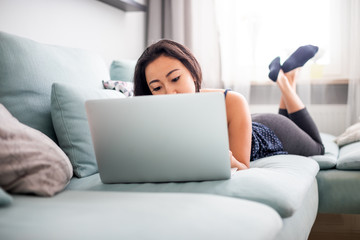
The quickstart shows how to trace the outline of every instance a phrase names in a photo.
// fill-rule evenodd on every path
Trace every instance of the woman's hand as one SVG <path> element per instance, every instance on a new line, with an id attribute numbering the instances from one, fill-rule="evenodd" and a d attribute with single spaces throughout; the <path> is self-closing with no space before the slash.
<path id="1" fill-rule="evenodd" d="M 231 151 L 229 149 L 229 153 L 231 164 L 231 168 L 237 168 L 237 171 L 247 169 L 249 168 L 244 164 L 240 162 L 237 160 L 236 159 L 233 155 Z"/>

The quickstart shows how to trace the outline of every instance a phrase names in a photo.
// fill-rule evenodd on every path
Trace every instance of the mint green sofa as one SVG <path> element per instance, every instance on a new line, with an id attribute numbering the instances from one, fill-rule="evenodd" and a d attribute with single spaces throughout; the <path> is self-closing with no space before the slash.
<path id="1" fill-rule="evenodd" d="M 312 158 L 318 161 L 321 170 L 316 177 L 318 182 L 319 192 L 319 213 L 345 214 L 360 214 L 360 142 L 355 142 L 345 145 L 340 148 L 334 143 L 335 137 L 328 134 L 322 134 L 322 138 L 326 147 L 326 152 L 324 156 L 313 156 Z"/>
<path id="2" fill-rule="evenodd" d="M 177 183 L 112 184 L 102 184 L 99 177 L 87 125 L 83 103 L 88 98 L 113 97 L 114 93 L 104 92 L 101 81 L 110 79 L 109 72 L 101 58 L 87 51 L 43 44 L 24 38 L 0 32 L 0 102 L 21 122 L 42 132 L 59 145 L 69 158 L 74 170 L 74 176 L 64 190 L 51 197 L 7 193 L 0 188 L 0 239 L 199 239 L 307 239 L 319 209 L 326 212 L 333 207 L 326 200 L 333 191 L 327 182 L 329 176 L 338 172 L 345 176 L 354 176 L 350 190 L 359 182 L 360 171 L 349 171 L 335 169 L 338 149 L 330 141 L 331 136 L 323 135 L 326 142 L 327 155 L 314 159 L 292 155 L 282 155 L 265 158 L 252 162 L 250 170 L 238 171 L 230 180 Z M 352 198 L 345 201 L 348 206 L 337 207 L 335 211 L 359 212 L 359 206 L 351 205 L 360 200 L 359 193 L 352 194 Z M 336 206 L 339 202 L 337 196 L 330 196 Z M 347 184 L 347 180 L 341 180 L 336 187 Z M 335 165 L 330 168 L 328 163 L 334 160 Z M 319 171 L 321 166 L 331 169 Z M 342 194 L 351 194 L 344 188 Z M 336 177 L 331 177 L 331 181 L 335 181 Z"/>

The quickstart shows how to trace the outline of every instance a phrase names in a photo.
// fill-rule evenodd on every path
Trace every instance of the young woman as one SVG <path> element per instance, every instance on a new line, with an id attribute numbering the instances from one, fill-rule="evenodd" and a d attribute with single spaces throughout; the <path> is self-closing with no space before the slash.
<path id="1" fill-rule="evenodd" d="M 170 40 L 161 40 L 146 49 L 137 61 L 134 77 L 134 96 L 148 95 L 188 93 L 218 91 L 223 92 L 225 97 L 228 127 L 231 166 L 240 170 L 249 168 L 251 161 L 264 157 L 281 154 L 294 154 L 307 156 L 324 154 L 324 148 L 316 126 L 296 92 L 296 84 L 295 79 L 299 68 L 316 53 L 317 48 L 310 45 L 301 47 L 295 52 L 280 67 L 280 59 L 276 58 L 269 66 L 270 70 L 269 77 L 276 82 L 280 89 L 282 94 L 279 107 L 279 114 L 258 114 L 250 115 L 248 104 L 244 97 L 239 93 L 233 91 L 218 89 L 201 89 L 202 77 L 201 67 L 191 52 L 185 46 Z"/>

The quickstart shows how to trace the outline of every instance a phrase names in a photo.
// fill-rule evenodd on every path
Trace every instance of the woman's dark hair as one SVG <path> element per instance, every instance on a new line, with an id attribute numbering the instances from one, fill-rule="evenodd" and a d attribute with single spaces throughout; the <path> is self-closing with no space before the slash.
<path id="1" fill-rule="evenodd" d="M 169 40 L 164 39 L 157 42 L 149 46 L 143 53 L 138 60 L 135 68 L 134 79 L 134 96 L 148 95 L 152 95 L 147 83 L 145 74 L 145 70 L 148 65 L 159 57 L 161 56 L 165 56 L 177 59 L 188 69 L 195 81 L 196 92 L 200 91 L 202 79 L 202 74 L 201 69 L 199 64 L 189 49 L 182 45 L 176 42 Z"/>

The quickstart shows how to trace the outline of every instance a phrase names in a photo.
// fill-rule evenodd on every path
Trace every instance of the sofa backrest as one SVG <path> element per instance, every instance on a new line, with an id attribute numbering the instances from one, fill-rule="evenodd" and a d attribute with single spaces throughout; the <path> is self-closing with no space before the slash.
<path id="1" fill-rule="evenodd" d="M 95 54 L 85 50 L 44 44 L 28 39 L 3 32 L 0 32 L 0 102 L 9 110 L 11 114 L 21 122 L 44 133 L 57 143 L 57 141 L 52 122 L 50 110 L 51 92 L 51 87 L 54 82 L 83 84 L 89 87 L 102 88 L 102 80 L 106 80 L 110 79 L 108 70 L 102 58 Z"/>

